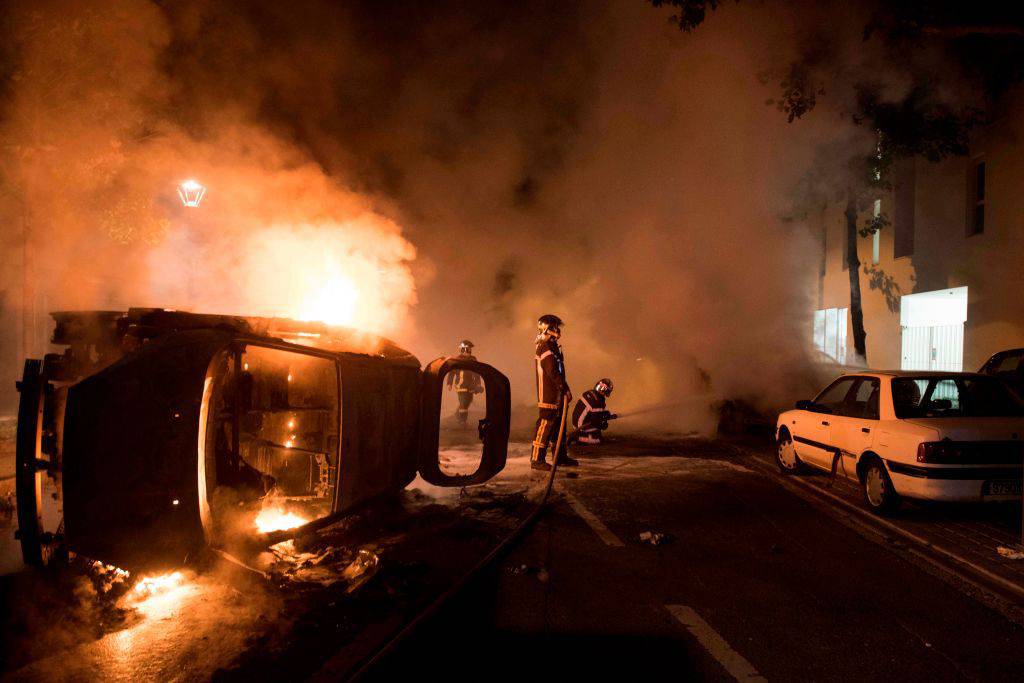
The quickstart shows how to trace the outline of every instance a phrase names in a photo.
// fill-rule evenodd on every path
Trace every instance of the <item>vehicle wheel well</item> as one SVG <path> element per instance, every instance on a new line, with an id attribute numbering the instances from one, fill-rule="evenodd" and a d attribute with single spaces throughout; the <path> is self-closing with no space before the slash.
<path id="1" fill-rule="evenodd" d="M 777 441 L 782 441 L 786 439 L 791 439 L 790 433 L 787 427 L 785 425 L 779 429 L 776 437 Z"/>
<path id="2" fill-rule="evenodd" d="M 876 461 L 880 463 L 882 462 L 881 457 L 872 451 L 868 451 L 859 458 L 857 463 L 856 470 L 857 475 L 860 482 L 863 483 L 867 466 L 872 462 Z"/>

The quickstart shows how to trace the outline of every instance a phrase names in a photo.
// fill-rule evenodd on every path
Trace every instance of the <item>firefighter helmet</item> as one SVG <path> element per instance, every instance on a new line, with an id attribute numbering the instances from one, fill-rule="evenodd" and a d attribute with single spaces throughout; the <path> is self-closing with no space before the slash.
<path id="1" fill-rule="evenodd" d="M 539 334 L 550 336 L 556 339 L 560 338 L 561 332 L 561 328 L 564 323 L 557 315 L 547 314 L 541 316 L 538 320 L 538 328 Z"/>
<path id="2" fill-rule="evenodd" d="M 460 342 L 459 347 L 459 353 L 463 355 L 471 355 L 474 345 L 469 339 L 465 339 Z"/>
<path id="3" fill-rule="evenodd" d="M 606 397 L 610 396 L 613 390 L 613 381 L 609 378 L 602 378 L 595 384 L 595 391 L 600 394 Z"/>

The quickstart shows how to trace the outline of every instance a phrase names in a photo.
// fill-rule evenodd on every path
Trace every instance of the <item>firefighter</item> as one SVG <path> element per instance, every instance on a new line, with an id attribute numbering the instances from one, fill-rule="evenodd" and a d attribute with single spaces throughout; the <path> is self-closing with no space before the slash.
<path id="1" fill-rule="evenodd" d="M 539 416 L 537 422 L 531 458 L 531 468 L 548 471 L 552 468 L 546 461 L 546 452 L 552 441 L 558 439 L 563 411 L 563 399 L 566 405 L 573 397 L 565 378 L 564 358 L 558 341 L 561 335 L 562 319 L 550 314 L 539 317 L 535 353 L 535 367 L 537 383 Z M 575 466 L 579 463 L 566 454 L 566 441 L 564 433 L 561 442 L 556 444 L 554 459 L 559 465 Z"/>
<path id="2" fill-rule="evenodd" d="M 594 444 L 601 444 L 601 432 L 608 428 L 608 421 L 618 417 L 607 410 L 606 399 L 611 395 L 613 388 L 612 380 L 608 378 L 602 378 L 596 384 L 594 389 L 586 391 L 577 402 L 572 415 L 573 425 L 576 430 L 575 439 L 581 443 Z"/>
<path id="3" fill-rule="evenodd" d="M 456 390 L 458 405 L 455 414 L 457 421 L 464 425 L 467 423 L 469 409 L 473 401 L 474 395 L 484 392 L 481 376 L 477 373 L 466 370 L 455 370 L 447 374 L 446 381 L 449 390 Z M 476 359 L 472 352 L 474 345 L 470 340 L 464 340 L 460 342 L 458 358 L 475 361 Z"/>

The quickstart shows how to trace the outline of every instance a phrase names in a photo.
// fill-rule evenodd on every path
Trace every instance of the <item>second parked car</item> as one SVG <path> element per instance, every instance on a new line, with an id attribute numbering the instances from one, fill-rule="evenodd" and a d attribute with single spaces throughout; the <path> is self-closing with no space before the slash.
<path id="1" fill-rule="evenodd" d="M 904 372 L 860 372 L 840 376 L 814 398 L 779 416 L 776 428 L 778 465 L 784 473 L 794 473 L 806 465 L 858 480 L 868 507 L 881 514 L 895 512 L 903 498 L 942 501 L 1010 501 L 1021 496 L 1024 423 L 1024 403 L 997 378 L 972 373 Z"/>
<path id="2" fill-rule="evenodd" d="M 1000 378 L 1020 396 L 1024 396 L 1024 348 L 1019 348 L 1001 351 L 991 356 L 979 370 L 979 373 Z"/>

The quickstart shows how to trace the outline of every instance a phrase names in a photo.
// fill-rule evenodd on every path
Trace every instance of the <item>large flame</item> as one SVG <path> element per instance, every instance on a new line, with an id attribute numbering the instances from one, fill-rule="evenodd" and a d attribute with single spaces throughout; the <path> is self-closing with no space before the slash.
<path id="1" fill-rule="evenodd" d="M 356 284 L 348 277 L 339 271 L 328 276 L 319 289 L 301 303 L 296 317 L 301 320 L 321 321 L 332 325 L 347 326 L 357 325 L 356 314 L 360 293 Z"/>
<path id="2" fill-rule="evenodd" d="M 310 521 L 292 512 L 289 512 L 279 508 L 270 508 L 269 507 L 260 511 L 255 520 L 256 527 L 259 532 L 264 533 L 295 528 Z"/>
<path id="3" fill-rule="evenodd" d="M 253 223 L 242 239 L 229 240 L 208 229 L 214 219 L 196 213 L 193 231 L 204 231 L 201 239 L 186 231 L 172 231 L 162 245 L 153 249 L 150 255 L 153 301 L 159 305 L 213 313 L 240 314 L 317 321 L 387 336 L 401 332 L 410 308 L 416 301 L 415 283 L 410 266 L 416 255 L 415 248 L 401 236 L 398 226 L 377 214 L 366 213 L 350 220 L 326 220 L 314 223 Z"/>
<path id="4" fill-rule="evenodd" d="M 286 317 L 356 328 L 378 334 L 392 334 L 399 330 L 415 297 L 415 288 L 408 262 L 415 258 L 415 249 L 400 236 L 397 226 L 377 216 L 367 216 L 353 221 L 292 225 L 277 224 L 254 230 L 250 239 L 240 245 L 238 262 L 224 268 L 213 262 L 205 272 L 222 279 L 227 271 L 240 287 L 243 299 L 233 307 L 251 314 Z M 211 284 L 201 288 L 202 308 L 227 308 L 226 304 L 218 305 L 216 299 L 221 289 Z"/>
<path id="5" fill-rule="evenodd" d="M 148 597 L 157 594 L 163 594 L 173 590 L 181 586 L 185 576 L 179 571 L 175 571 L 158 576 L 142 578 L 133 588 L 133 592 L 136 596 L 143 597 Z"/>

